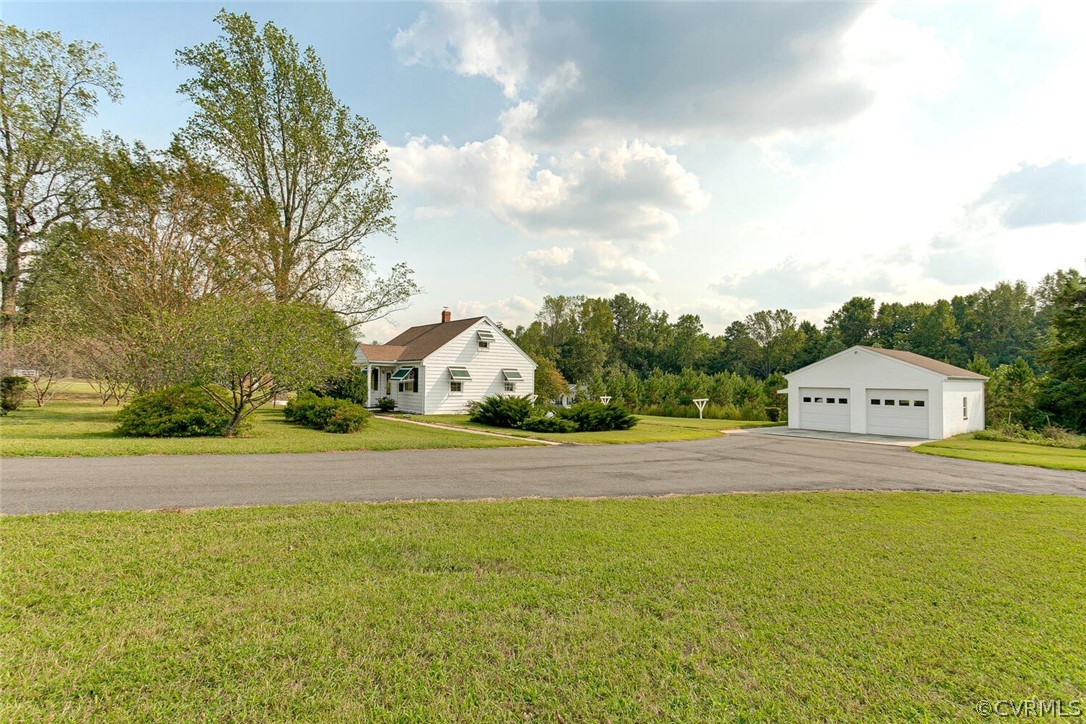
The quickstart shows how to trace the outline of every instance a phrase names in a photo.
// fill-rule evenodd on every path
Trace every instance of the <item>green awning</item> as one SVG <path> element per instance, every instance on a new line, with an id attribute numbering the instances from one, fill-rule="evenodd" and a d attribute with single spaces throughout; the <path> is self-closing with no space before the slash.
<path id="1" fill-rule="evenodd" d="M 402 381 L 407 378 L 410 374 L 414 368 L 408 367 L 401 367 L 392 375 L 391 380 L 397 382 Z"/>
<path id="2" fill-rule="evenodd" d="M 449 367 L 448 370 L 451 378 L 456 381 L 472 380 L 469 370 L 465 367 Z"/>
<path id="3" fill-rule="evenodd" d="M 519 370 L 513 369 L 503 369 L 502 373 L 506 381 L 518 382 L 525 380 Z"/>
<path id="4" fill-rule="evenodd" d="M 479 339 L 485 341 L 493 341 L 495 338 L 493 332 L 488 329 L 478 329 L 477 334 Z"/>

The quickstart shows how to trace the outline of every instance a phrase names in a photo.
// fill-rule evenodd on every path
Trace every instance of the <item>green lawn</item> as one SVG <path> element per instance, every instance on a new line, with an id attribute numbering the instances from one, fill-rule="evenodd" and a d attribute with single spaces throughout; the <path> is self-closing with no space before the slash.
<path id="1" fill-rule="evenodd" d="M 44 408 L 25 406 L 17 412 L 0 418 L 0 456 L 107 456 L 163 454 L 248 453 L 294 453 L 334 451 L 515 446 L 532 443 L 411 425 L 406 423 L 374 418 L 366 429 L 354 434 L 333 434 L 286 423 L 281 409 L 264 408 L 254 413 L 252 430 L 241 438 L 123 438 L 115 435 L 113 417 L 117 408 L 86 400 L 66 400 L 49 402 Z"/>
<path id="2" fill-rule="evenodd" d="M 307 720 L 540 719 L 560 721 L 699 720 L 922 720 L 972 717 L 978 700 L 1086 698 L 1086 500 L 1050 497 L 908 493 L 813 493 L 580 501 L 534 500 L 500 502 L 326 505 L 170 512 L 67 514 L 0 518 L 4 552 L 0 630 L 0 717 L 4 720 Z"/>
<path id="3" fill-rule="evenodd" d="M 972 439 L 970 434 L 944 440 L 928 443 L 912 448 L 915 452 L 954 458 L 1022 465 L 1029 465 L 1053 469 L 1086 471 L 1086 450 L 1069 449 L 1022 442 L 1002 442 Z"/>
<path id="4" fill-rule="evenodd" d="M 683 418 L 638 416 L 639 422 L 634 428 L 624 431 L 563 433 L 539 433 L 489 426 L 471 422 L 466 415 L 429 415 L 413 417 L 413 419 L 511 435 L 521 437 L 529 437 L 567 443 L 594 444 L 612 444 L 666 442 L 703 439 L 720 436 L 722 430 L 775 425 L 779 423 L 726 420 L 701 420 L 694 418 Z"/>

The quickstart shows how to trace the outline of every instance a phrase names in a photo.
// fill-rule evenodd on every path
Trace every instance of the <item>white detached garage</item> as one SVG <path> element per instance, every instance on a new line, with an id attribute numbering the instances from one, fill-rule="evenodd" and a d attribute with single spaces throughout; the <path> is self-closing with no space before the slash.
<path id="1" fill-rule="evenodd" d="M 936 439 L 984 429 L 984 390 L 985 376 L 911 352 L 856 346 L 786 375 L 790 428 Z"/>

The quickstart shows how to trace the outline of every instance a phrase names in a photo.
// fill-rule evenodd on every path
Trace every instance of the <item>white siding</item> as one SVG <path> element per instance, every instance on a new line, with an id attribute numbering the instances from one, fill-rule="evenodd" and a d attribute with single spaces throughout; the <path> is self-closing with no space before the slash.
<path id="1" fill-rule="evenodd" d="M 984 389 L 984 381 L 976 380 L 948 379 L 944 385 L 942 395 L 942 408 L 943 438 L 963 433 L 983 430 L 985 422 Z M 964 403 L 965 414 L 963 414 L 963 399 Z"/>
<path id="2" fill-rule="evenodd" d="M 470 400 L 482 400 L 485 396 L 508 394 L 519 396 L 534 394 L 535 363 L 498 329 L 496 325 L 484 318 L 425 359 L 423 366 L 425 371 L 420 380 L 420 397 L 425 390 L 425 410 L 417 410 L 426 414 L 451 414 L 463 412 Z M 472 380 L 463 382 L 463 393 L 450 393 L 450 378 L 448 372 L 449 366 L 463 366 L 469 370 Z M 511 393 L 505 391 L 502 369 L 517 369 L 524 378 Z M 481 328 L 491 330 L 495 336 L 487 350 L 479 349 L 476 331 Z"/>

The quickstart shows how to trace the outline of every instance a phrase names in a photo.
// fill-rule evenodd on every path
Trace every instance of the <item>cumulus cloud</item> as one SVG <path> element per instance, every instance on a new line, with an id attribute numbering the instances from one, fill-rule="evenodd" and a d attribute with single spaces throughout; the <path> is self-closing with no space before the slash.
<path id="1" fill-rule="evenodd" d="M 593 293 L 603 290 L 625 289 L 640 283 L 658 281 L 659 276 L 651 266 L 608 241 L 589 241 L 578 247 L 552 247 L 532 250 L 516 258 L 518 264 L 532 273 L 540 288 L 549 289 L 578 287 Z"/>
<path id="2" fill-rule="evenodd" d="M 752 300 L 758 308 L 812 309 L 828 304 L 839 304 L 858 294 L 884 294 L 894 292 L 897 286 L 888 271 L 843 274 L 839 266 L 831 262 L 802 262 L 790 257 L 777 265 L 748 273 L 730 275 L 717 283 L 710 285 L 711 290 L 732 300 Z"/>
<path id="3" fill-rule="evenodd" d="M 462 318 L 487 315 L 496 321 L 509 326 L 527 323 L 532 319 L 539 308 L 538 304 L 527 298 L 519 295 L 513 295 L 507 298 L 489 301 L 473 300 L 462 300 L 455 303 L 452 308 L 455 318 Z"/>
<path id="4" fill-rule="evenodd" d="M 1075 163 L 1065 159 L 1042 166 L 1023 164 L 1017 169 L 1001 176 L 971 206 L 972 210 L 992 212 L 1003 226 L 1013 229 L 1051 224 L 1078 224 L 1086 222 L 1086 163 Z"/>
<path id="5" fill-rule="evenodd" d="M 529 233 L 560 236 L 575 240 L 629 241 L 642 248 L 659 249 L 662 242 L 678 233 L 679 223 L 673 212 L 700 210 L 709 199 L 693 174 L 684 169 L 675 156 L 658 147 L 636 140 L 541 159 L 522 145 L 499 135 L 484 141 L 456 146 L 423 138 L 412 138 L 404 147 L 390 148 L 391 171 L 401 186 L 406 186 L 428 197 L 427 214 L 434 215 L 434 207 L 471 206 L 488 211 L 500 221 Z"/>
<path id="6" fill-rule="evenodd" d="M 873 96 L 861 77 L 848 73 L 841 39 L 865 8 L 862 4 L 668 3 L 513 5 L 468 3 L 442 4 L 423 12 L 411 26 L 399 32 L 394 43 L 404 62 L 436 65 L 464 75 L 490 78 L 512 102 L 503 119 L 504 131 L 553 142 L 589 142 L 617 136 L 651 138 L 728 133 L 742 138 L 786 128 L 807 128 L 837 123 L 863 110 Z"/>

